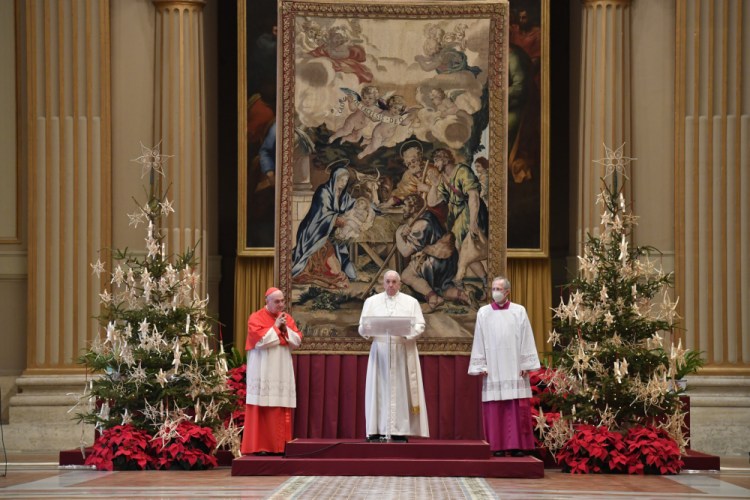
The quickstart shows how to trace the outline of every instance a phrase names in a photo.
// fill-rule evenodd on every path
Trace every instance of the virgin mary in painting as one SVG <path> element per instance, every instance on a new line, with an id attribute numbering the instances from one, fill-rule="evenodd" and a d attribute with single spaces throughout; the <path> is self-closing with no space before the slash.
<path id="1" fill-rule="evenodd" d="M 354 206 L 355 200 L 346 190 L 349 179 L 348 160 L 340 160 L 332 164 L 330 178 L 315 190 L 310 208 L 299 227 L 293 252 L 292 276 L 296 283 L 316 283 L 329 287 L 346 288 L 350 279 L 355 279 L 357 275 L 355 268 L 350 259 L 348 246 L 341 242 L 333 241 L 330 237 L 336 228 L 338 218 Z"/>

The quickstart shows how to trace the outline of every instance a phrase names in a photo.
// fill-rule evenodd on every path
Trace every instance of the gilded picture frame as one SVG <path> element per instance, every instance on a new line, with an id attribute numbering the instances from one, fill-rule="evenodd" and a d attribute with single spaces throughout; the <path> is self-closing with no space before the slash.
<path id="1" fill-rule="evenodd" d="M 259 0 L 252 2 L 245 0 L 237 0 L 237 133 L 238 152 L 237 175 L 238 202 L 237 223 L 237 252 L 240 257 L 272 257 L 275 253 L 275 235 L 276 193 L 274 165 L 275 159 L 275 143 L 272 139 L 276 119 L 277 57 L 277 44 L 276 27 L 278 11 L 275 0 Z"/>
<path id="2" fill-rule="evenodd" d="M 509 84 L 508 171 L 508 256 L 512 258 L 543 258 L 549 256 L 549 93 L 550 78 L 549 61 L 550 0 L 510 0 L 509 56 L 519 70 L 511 73 L 511 80 Z"/>
<path id="3" fill-rule="evenodd" d="M 380 290 L 383 271 L 393 268 L 402 274 L 402 291 L 419 298 L 427 325 L 418 347 L 426 354 L 469 353 L 477 307 L 487 302 L 488 280 L 506 269 L 506 233 L 508 34 L 508 5 L 506 1 L 382 2 L 281 1 L 279 5 L 279 35 L 276 182 L 277 223 L 275 266 L 278 286 L 285 291 L 292 315 L 306 334 L 300 353 L 365 353 L 370 344 L 356 333 L 363 299 Z"/>

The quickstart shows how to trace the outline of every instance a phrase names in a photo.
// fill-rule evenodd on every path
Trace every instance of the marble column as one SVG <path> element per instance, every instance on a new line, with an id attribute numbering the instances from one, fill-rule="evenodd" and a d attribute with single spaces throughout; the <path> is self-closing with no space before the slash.
<path id="1" fill-rule="evenodd" d="M 593 162 L 606 156 L 603 145 L 615 149 L 624 144 L 623 154 L 630 157 L 631 118 L 630 113 L 631 105 L 630 84 L 631 72 L 630 35 L 630 0 L 583 0 L 581 13 L 580 88 L 578 119 L 578 144 L 577 167 L 573 174 L 577 178 L 575 235 L 576 253 L 580 256 L 587 233 L 597 234 L 601 214 L 595 204 L 596 196 L 599 192 L 604 171 L 602 166 Z"/>
<path id="2" fill-rule="evenodd" d="M 77 357 L 96 333 L 100 293 L 107 280 L 92 274 L 91 262 L 109 260 L 100 250 L 111 246 L 111 220 L 110 13 L 108 0 L 41 2 L 29 0 L 15 3 L 18 9 L 19 81 L 24 90 L 20 100 L 27 174 L 28 240 L 27 351 L 26 369 L 16 381 L 17 392 L 9 402 L 9 426 L 5 433 L 6 446 L 12 450 L 71 448 L 79 445 L 81 432 L 68 411 L 76 401 L 71 393 L 83 391 L 86 377 L 84 368 L 77 363 Z"/>
<path id="3" fill-rule="evenodd" d="M 175 212 L 163 221 L 163 229 L 167 235 L 167 252 L 181 252 L 194 247 L 202 280 L 201 293 L 205 293 L 205 284 L 207 257 L 206 218 L 206 149 L 205 82 L 203 10 L 206 2 L 202 0 L 153 0 L 156 10 L 154 106 L 154 144 L 161 143 L 161 153 L 172 156 L 166 165 L 166 172 L 162 187 L 169 200 L 174 200 Z"/>

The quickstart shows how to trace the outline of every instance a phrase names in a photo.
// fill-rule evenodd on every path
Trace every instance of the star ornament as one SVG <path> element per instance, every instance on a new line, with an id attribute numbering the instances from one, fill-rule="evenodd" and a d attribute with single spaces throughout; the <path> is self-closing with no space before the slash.
<path id="1" fill-rule="evenodd" d="M 553 329 L 553 331 L 549 333 L 547 343 L 550 343 L 553 347 L 560 343 L 560 333 Z"/>
<path id="2" fill-rule="evenodd" d="M 543 434 L 546 432 L 549 427 L 546 421 L 546 416 L 545 416 L 542 408 L 540 406 L 539 410 L 539 414 L 533 417 L 535 421 L 535 430 Z"/>
<path id="3" fill-rule="evenodd" d="M 661 315 L 668 321 L 669 325 L 673 325 L 675 318 L 681 318 L 677 313 L 676 308 L 679 302 L 679 298 L 673 302 L 671 301 L 667 290 L 665 290 L 664 295 L 663 301 L 661 305 Z"/>
<path id="4" fill-rule="evenodd" d="M 148 148 L 141 143 L 142 155 L 132 160 L 131 161 L 141 164 L 142 168 L 141 178 L 151 171 L 164 175 L 163 164 L 166 163 L 167 159 L 172 157 L 172 155 L 165 155 L 160 153 L 160 143 L 156 146 L 152 148 Z"/>
<path id="5" fill-rule="evenodd" d="M 163 215 L 167 215 L 170 213 L 176 212 L 175 211 L 172 205 L 172 202 L 166 199 L 165 200 L 165 201 L 160 203 L 161 213 Z"/>
<path id="6" fill-rule="evenodd" d="M 137 228 L 140 223 L 145 223 L 146 217 L 144 213 L 139 209 L 139 211 L 128 214 L 129 222 L 129 226 L 133 226 L 133 227 Z"/>
<path id="7" fill-rule="evenodd" d="M 104 265 L 99 258 L 98 260 L 97 258 L 97 262 L 95 263 L 90 264 L 90 265 L 92 269 L 92 274 L 96 274 L 96 275 L 98 279 L 103 271 L 104 273 Z"/>
<path id="8" fill-rule="evenodd" d="M 620 147 L 614 150 L 610 148 L 605 144 L 603 145 L 605 150 L 605 158 L 593 161 L 605 167 L 605 173 L 604 177 L 610 177 L 615 172 L 628 178 L 625 172 L 626 167 L 630 164 L 630 162 L 637 159 L 625 156 L 623 155 L 624 142 Z"/>

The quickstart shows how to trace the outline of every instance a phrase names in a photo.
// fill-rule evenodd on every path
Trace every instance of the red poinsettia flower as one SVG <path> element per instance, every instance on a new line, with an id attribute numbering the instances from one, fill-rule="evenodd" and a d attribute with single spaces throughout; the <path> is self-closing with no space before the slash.
<path id="1" fill-rule="evenodd" d="M 139 430 L 131 424 L 115 426 L 102 432 L 97 438 L 93 446 L 92 451 L 85 459 L 85 464 L 95 466 L 97 470 L 144 470 L 155 466 L 150 447 L 151 436 L 143 430 Z"/>
<path id="2" fill-rule="evenodd" d="M 678 445 L 667 433 L 664 429 L 656 428 L 649 426 L 638 426 L 630 429 L 625 437 L 625 445 L 629 451 L 627 465 L 629 474 L 678 474 L 684 465 Z"/>
<path id="3" fill-rule="evenodd" d="M 674 474 L 679 472 L 683 465 L 678 446 L 663 429 L 639 426 L 631 428 L 624 436 L 619 432 L 589 425 L 579 425 L 573 436 L 557 454 L 556 456 L 564 471 L 574 473 L 607 472 L 626 472 L 630 474 Z"/>
<path id="4" fill-rule="evenodd" d="M 200 470 L 215 467 L 219 464 L 214 454 L 216 447 L 216 440 L 210 428 L 200 426 L 192 422 L 184 421 L 177 426 L 175 437 L 165 442 L 160 439 L 154 440 L 156 456 L 155 461 L 156 467 L 160 469 L 173 469 Z"/>
<path id="5" fill-rule="evenodd" d="M 623 471 L 627 460 L 623 438 L 619 432 L 611 431 L 605 427 L 597 427 L 590 425 L 579 425 L 573 436 L 557 454 L 558 462 L 562 465 L 563 471 L 574 473 L 607 472 L 618 472 Z"/>

